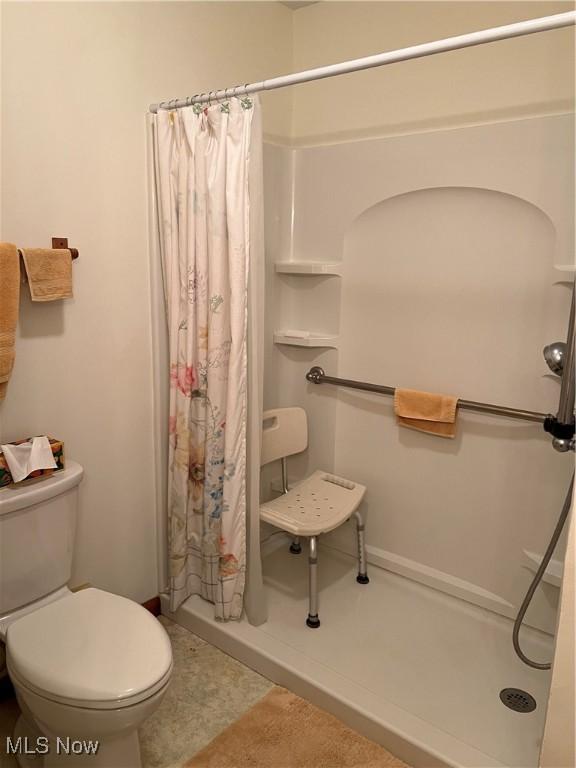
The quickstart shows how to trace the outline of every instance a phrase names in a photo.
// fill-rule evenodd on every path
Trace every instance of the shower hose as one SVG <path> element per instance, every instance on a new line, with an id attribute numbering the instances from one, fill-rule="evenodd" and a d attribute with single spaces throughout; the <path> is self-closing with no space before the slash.
<path id="1" fill-rule="evenodd" d="M 551 663 L 543 663 L 535 662 L 525 655 L 520 646 L 519 639 L 519 632 L 524 619 L 525 614 L 548 565 L 562 531 L 570 510 L 574 483 L 574 474 L 573 474 L 559 518 L 541 563 L 531 583 L 520 608 L 514 624 L 513 633 L 513 641 L 514 649 L 519 658 L 526 664 L 536 669 L 547 670 L 551 668 Z"/>

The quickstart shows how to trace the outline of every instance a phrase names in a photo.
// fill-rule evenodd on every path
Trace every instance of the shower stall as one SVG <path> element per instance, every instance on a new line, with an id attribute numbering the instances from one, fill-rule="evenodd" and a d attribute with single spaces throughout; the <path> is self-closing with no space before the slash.
<path id="1" fill-rule="evenodd" d="M 569 114 L 299 148 L 270 143 L 264 146 L 265 280 L 263 409 L 299 406 L 308 413 L 309 449 L 288 461 L 291 484 L 319 469 L 356 480 L 368 489 L 360 510 L 365 521 L 369 585 L 356 584 L 353 521 L 321 537 L 318 550 L 321 627 L 312 631 L 304 624 L 308 597 L 307 549 L 296 555 L 290 536 L 262 523 L 260 534 L 264 588 L 252 592 L 262 604 L 258 621 L 216 622 L 211 605 L 194 595 L 173 612 L 162 596 L 164 613 L 268 677 L 321 705 L 414 766 L 452 766 L 460 768 L 537 767 L 550 681 L 549 671 L 524 664 L 515 654 L 512 639 L 514 621 L 536 572 L 542 571 L 520 633 L 521 651 L 543 668 L 552 657 L 566 530 L 562 534 L 548 563 L 542 563 L 568 489 L 574 461 L 568 433 L 560 428 L 572 420 L 570 384 L 571 345 L 565 346 L 574 281 L 574 121 Z M 473 407 L 459 409 L 457 437 L 450 442 L 396 427 L 390 394 L 394 386 L 455 394 Z M 165 467 L 165 345 L 161 288 L 155 287 L 157 467 Z M 271 499 L 284 491 L 281 464 L 270 464 L 261 471 L 261 499 Z M 166 574 L 166 533 L 163 515 L 159 515 L 160 578 Z M 158 509 L 165 507 L 166 479 L 158 470 Z M 548 418 L 557 451 L 542 426 L 548 413 L 558 417 L 560 429 Z M 159 264 L 153 259 L 152 286 L 162 285 Z"/>

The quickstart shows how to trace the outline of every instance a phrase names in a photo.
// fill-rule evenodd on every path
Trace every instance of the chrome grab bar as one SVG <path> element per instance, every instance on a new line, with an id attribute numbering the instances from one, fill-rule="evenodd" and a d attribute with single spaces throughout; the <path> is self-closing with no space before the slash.
<path id="1" fill-rule="evenodd" d="M 458 399 L 458 408 L 483 413 L 543 424 L 551 415 L 537 412 L 460 399 Z M 363 391 L 393 396 L 395 392 L 395 387 L 379 385 L 336 377 L 327 376 L 321 367 L 313 366 L 306 375 L 306 379 L 310 382 L 316 384 L 330 384 Z"/>

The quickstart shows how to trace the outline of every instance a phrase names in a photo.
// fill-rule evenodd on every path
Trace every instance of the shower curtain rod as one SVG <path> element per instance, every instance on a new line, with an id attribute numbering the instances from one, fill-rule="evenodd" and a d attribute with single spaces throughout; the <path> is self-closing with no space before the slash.
<path id="1" fill-rule="evenodd" d="M 426 56 L 530 34 L 558 29 L 576 24 L 576 11 L 571 11 L 470 33 L 335 64 L 316 68 L 257 82 L 199 94 L 181 99 L 175 99 L 150 105 L 149 111 L 156 114 L 159 109 L 175 109 L 198 104 L 280 88 L 335 76 Z"/>

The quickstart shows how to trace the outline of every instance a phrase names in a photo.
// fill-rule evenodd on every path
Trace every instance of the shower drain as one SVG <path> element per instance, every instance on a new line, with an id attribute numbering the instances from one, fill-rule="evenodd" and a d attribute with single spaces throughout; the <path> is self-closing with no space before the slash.
<path id="1" fill-rule="evenodd" d="M 535 699 L 528 693 L 520 689 L 514 688 L 505 688 L 500 693 L 500 699 L 506 706 L 515 711 L 523 713 L 531 712 L 535 710 L 537 705 Z"/>

